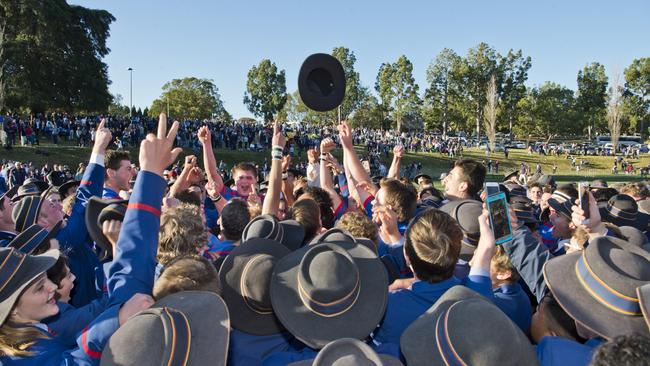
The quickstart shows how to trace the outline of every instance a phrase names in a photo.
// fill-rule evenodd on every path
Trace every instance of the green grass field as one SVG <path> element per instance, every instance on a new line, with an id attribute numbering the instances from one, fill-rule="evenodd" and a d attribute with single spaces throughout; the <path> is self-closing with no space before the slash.
<path id="1" fill-rule="evenodd" d="M 483 160 L 491 159 L 500 161 L 500 174 L 491 174 L 487 180 L 500 180 L 504 171 L 519 167 L 522 162 L 528 163 L 533 170 L 538 162 L 542 165 L 543 172 L 551 174 L 553 164 L 557 164 L 558 168 L 555 180 L 562 182 L 585 180 L 600 178 L 612 182 L 623 182 L 642 179 L 637 175 L 628 175 L 624 174 L 612 175 L 610 171 L 613 161 L 613 157 L 598 157 L 594 156 L 578 157 L 578 160 L 583 159 L 589 164 L 578 173 L 572 168 L 569 160 L 564 157 L 542 156 L 537 154 L 529 155 L 523 150 L 510 150 L 509 159 L 505 160 L 503 153 L 494 153 L 488 158 L 483 150 L 473 149 L 466 149 L 463 156 Z M 88 159 L 90 152 L 90 148 L 82 148 L 66 144 L 54 145 L 47 142 L 39 146 L 31 147 L 14 146 L 12 150 L 0 149 L 0 159 L 18 160 L 24 162 L 32 162 L 37 166 L 41 166 L 45 163 L 56 164 L 66 164 L 72 168 Z M 408 153 L 403 160 L 403 165 L 415 162 L 422 162 L 423 172 L 435 177 L 449 170 L 452 159 L 437 153 L 432 154 L 426 153 L 412 154 Z M 268 152 L 257 152 L 217 149 L 215 152 L 217 161 L 224 160 L 230 167 L 235 162 L 250 161 L 262 163 Z M 643 154 L 640 160 L 628 160 L 636 166 L 647 166 L 650 162 L 650 154 Z M 131 153 L 132 161 L 137 161 L 138 151 L 132 148 Z M 306 154 L 303 154 L 295 160 L 306 161 Z M 340 159 L 342 152 L 338 149 L 333 153 Z M 191 149 L 185 149 L 184 154 L 192 154 Z M 357 147 L 359 153 L 362 153 L 362 147 Z M 385 158 L 388 167 L 391 161 Z"/>

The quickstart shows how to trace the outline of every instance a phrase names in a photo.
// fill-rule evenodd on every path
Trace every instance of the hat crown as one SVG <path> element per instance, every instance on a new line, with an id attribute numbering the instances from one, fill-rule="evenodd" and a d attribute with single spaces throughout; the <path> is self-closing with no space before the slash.
<path id="1" fill-rule="evenodd" d="M 614 208 L 628 213 L 636 214 L 638 211 L 638 205 L 633 197 L 624 194 L 620 194 L 612 197 L 609 201 L 608 209 Z"/>
<path id="2" fill-rule="evenodd" d="M 610 251 L 609 255 L 612 265 L 612 269 L 630 278 L 645 282 L 650 281 L 650 264 L 648 260 L 634 253 L 618 248 Z"/>
<path id="3" fill-rule="evenodd" d="M 12 294 L 16 287 L 11 285 L 12 280 L 16 279 L 15 275 L 25 259 L 25 254 L 14 248 L 5 248 L 0 251 L 0 301 L 4 301 L 6 299 Z"/>
<path id="4" fill-rule="evenodd" d="M 298 283 L 305 305 L 312 307 L 318 307 L 322 306 L 326 311 L 328 307 L 336 308 L 340 305 L 347 304 L 353 301 L 359 286 L 359 272 L 356 264 L 350 255 L 342 248 L 334 244 L 327 243 L 315 246 L 306 253 L 300 264 Z"/>
<path id="5" fill-rule="evenodd" d="M 271 311 L 272 307 L 270 297 L 270 287 L 271 277 L 276 261 L 275 257 L 267 254 L 258 254 L 249 260 L 242 273 L 241 286 L 241 292 L 245 302 L 254 309 L 260 311 Z"/>
<path id="6" fill-rule="evenodd" d="M 270 215 L 259 216 L 250 222 L 244 229 L 243 239 L 245 240 L 253 238 L 262 238 L 281 241 L 283 234 L 281 226 L 275 217 Z"/>

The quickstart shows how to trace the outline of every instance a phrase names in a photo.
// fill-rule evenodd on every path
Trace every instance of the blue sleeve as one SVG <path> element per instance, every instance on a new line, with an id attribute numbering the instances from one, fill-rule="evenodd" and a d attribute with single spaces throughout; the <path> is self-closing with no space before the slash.
<path id="1" fill-rule="evenodd" d="M 374 196 L 370 195 L 371 196 L 368 196 L 363 204 L 363 207 L 367 216 L 372 220 L 372 211 L 373 205 L 372 203 L 374 199 Z"/>
<path id="2" fill-rule="evenodd" d="M 475 291 L 493 302 L 494 295 L 492 290 L 492 286 L 491 279 L 488 272 L 480 269 L 471 268 L 469 274 L 463 281 L 463 285 Z"/>
<path id="3" fill-rule="evenodd" d="M 109 269 L 108 290 L 110 305 L 123 303 L 129 299 L 136 293 L 151 294 L 154 281 L 162 199 L 166 188 L 165 180 L 152 172 L 141 171 L 137 177 L 121 229 L 116 250 L 116 255 Z"/>
<path id="4" fill-rule="evenodd" d="M 346 178 L 344 173 L 340 173 L 339 175 L 338 173 L 338 181 L 340 192 L 341 197 L 346 198 L 350 197 L 349 196 L 349 189 Z"/>
<path id="5" fill-rule="evenodd" d="M 119 314 L 120 306 L 116 305 L 107 309 L 86 328 L 82 332 L 77 339 L 77 348 L 64 353 L 63 357 L 67 365 L 99 365 L 101 357 L 102 351 L 111 336 L 119 327 Z"/>
<path id="6" fill-rule="evenodd" d="M 543 265 L 553 257 L 548 250 L 544 249 L 532 235 L 528 228 L 523 226 L 514 231 L 512 241 L 506 242 L 501 245 L 507 254 L 512 264 L 516 269 L 528 287 L 535 296 L 538 302 L 543 298 L 547 291 L 547 287 L 543 275 Z"/>
<path id="7" fill-rule="evenodd" d="M 62 249 L 68 249 L 78 245 L 85 245 L 88 240 L 88 233 L 85 221 L 85 211 L 88 200 L 93 196 L 97 196 L 101 197 L 104 181 L 105 168 L 100 165 L 91 163 L 85 171 L 79 187 L 76 194 L 76 199 L 70 215 L 64 228 L 61 229 L 57 235 L 57 239 Z"/>
<path id="8" fill-rule="evenodd" d="M 66 345 L 73 346 L 77 335 L 105 310 L 108 298 L 105 296 L 101 299 L 95 300 L 88 304 L 80 308 L 75 308 L 67 303 L 58 303 L 60 311 L 56 316 L 45 320 L 44 322 L 56 335 L 57 340 Z"/>
<path id="9" fill-rule="evenodd" d="M 279 352 L 271 355 L 265 358 L 262 363 L 263 366 L 282 366 L 290 364 L 296 362 L 304 360 L 314 359 L 317 355 L 317 351 L 312 349 L 306 346 L 302 351 L 290 352 Z"/>

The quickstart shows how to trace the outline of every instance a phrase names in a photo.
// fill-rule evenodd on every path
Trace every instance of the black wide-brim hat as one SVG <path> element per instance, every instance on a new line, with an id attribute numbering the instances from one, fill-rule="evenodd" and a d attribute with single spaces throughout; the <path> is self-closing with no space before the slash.
<path id="1" fill-rule="evenodd" d="M 50 239 L 55 238 L 62 224 L 62 221 L 60 221 L 50 230 L 36 224 L 32 225 L 18 234 L 8 245 L 8 247 L 12 247 L 17 249 L 26 254 L 31 254 L 43 245 L 47 245 L 47 249 L 49 249 L 49 243 Z"/>
<path id="2" fill-rule="evenodd" d="M 309 244 L 313 245 L 326 242 L 333 243 L 354 243 L 363 245 L 367 247 L 373 251 L 373 252 L 377 253 L 377 246 L 370 238 L 355 237 L 348 231 L 344 229 L 337 227 L 329 229 L 313 238 Z"/>
<path id="3" fill-rule="evenodd" d="M 461 249 L 459 254 L 459 258 L 465 261 L 469 261 L 472 257 L 478 245 L 480 234 L 480 228 L 478 219 L 482 212 L 483 208 L 481 202 L 474 200 L 466 199 L 468 200 L 459 200 L 448 202 L 439 209 L 451 216 L 459 225 L 463 233 L 463 239 L 461 243 Z"/>
<path id="4" fill-rule="evenodd" d="M 14 248 L 2 248 L 0 251 L 0 262 L 2 265 L 0 268 L 0 326 L 6 321 L 11 311 L 26 287 L 39 276 L 52 267 L 58 259 L 60 254 L 58 250 L 50 250 L 41 255 L 35 256 L 27 255 Z"/>
<path id="5" fill-rule="evenodd" d="M 298 80 L 298 88 L 300 96 L 304 104 L 309 108 L 316 111 L 323 112 L 329 111 L 338 107 L 344 99 L 346 87 L 346 80 L 344 70 L 341 64 L 336 58 L 328 54 L 319 53 L 308 56 L 300 68 Z"/>
<path id="6" fill-rule="evenodd" d="M 334 341 L 326 345 L 317 355 L 314 359 L 304 360 L 288 364 L 288 366 L 349 366 L 369 365 L 376 366 L 402 366 L 403 364 L 397 359 L 388 355 L 378 354 L 367 344 L 358 340 L 349 338 L 344 338 Z"/>
<path id="7" fill-rule="evenodd" d="M 574 320 L 600 336 L 608 339 L 633 332 L 647 333 L 647 328 L 643 318 L 636 292 L 637 288 L 650 282 L 650 253 L 623 240 L 607 236 L 592 239 L 584 251 L 560 256 L 548 261 L 543 268 L 544 278 L 551 292 L 559 304 Z"/>
<path id="8" fill-rule="evenodd" d="M 266 214 L 267 215 L 260 215 L 254 218 L 247 224 L 242 233 L 242 241 L 246 241 L 255 238 L 260 238 L 273 240 L 282 244 L 291 250 L 296 250 L 302 246 L 305 234 L 304 228 L 301 224 L 294 220 L 287 220 L 279 221 L 275 216 Z"/>
<path id="9" fill-rule="evenodd" d="M 608 222 L 618 226 L 632 226 L 640 229 L 644 231 L 647 230 L 650 219 L 650 215 L 644 213 L 639 210 L 637 202 L 631 196 L 623 194 L 619 194 L 610 198 L 606 205 L 599 208 L 602 221 Z"/>
<path id="10" fill-rule="evenodd" d="M 563 215 L 570 220 L 572 219 L 572 207 L 574 204 L 574 198 L 564 193 L 556 190 L 548 200 L 548 205 L 554 210 L 558 213 Z"/>
<path id="11" fill-rule="evenodd" d="M 406 359 L 408 365 L 539 365 L 534 348 L 524 333 L 497 307 L 493 303 L 477 293 L 464 286 L 459 285 L 449 289 L 437 300 L 435 304 L 409 326 L 402 335 L 400 341 L 401 350 Z"/>
<path id="12" fill-rule="evenodd" d="M 512 170 L 506 171 L 504 175 L 503 181 L 505 181 L 512 177 L 517 175 L 519 173 L 519 169 L 514 169 Z"/>
<path id="13" fill-rule="evenodd" d="M 85 214 L 85 222 L 89 234 L 100 250 L 99 256 L 101 261 L 107 258 L 112 254 L 112 245 L 108 239 L 103 233 L 102 228 L 102 223 L 107 220 L 112 220 L 123 221 L 128 200 L 104 199 L 97 197 L 91 197 L 88 201 Z"/>
<path id="14" fill-rule="evenodd" d="M 281 322 L 295 337 L 311 348 L 320 349 L 333 340 L 344 338 L 365 339 L 376 327 L 383 317 L 387 303 L 388 283 L 386 271 L 382 263 L 372 251 L 365 246 L 354 243 L 322 243 L 304 247 L 287 255 L 276 264 L 271 283 L 271 299 L 274 311 Z"/>
<path id="15" fill-rule="evenodd" d="M 71 180 L 64 183 L 60 186 L 58 187 L 58 191 L 62 199 L 65 199 L 67 196 L 66 192 L 71 188 L 80 186 L 81 181 Z"/>
<path id="16" fill-rule="evenodd" d="M 431 181 L 433 181 L 433 180 L 430 175 L 424 174 L 419 174 L 415 176 L 413 180 L 414 182 L 418 183 L 419 178 L 423 178 L 427 179 Z"/>
<path id="17" fill-rule="evenodd" d="M 228 310 L 223 300 L 215 293 L 204 291 L 185 291 L 169 295 L 159 300 L 150 308 L 135 315 L 120 327 L 110 338 L 102 353 L 101 365 L 136 365 L 140 366 L 179 365 L 226 365 L 230 326 Z"/>
<path id="18" fill-rule="evenodd" d="M 270 239 L 252 238 L 235 247 L 225 259 L 219 271 L 219 276 L 222 289 L 221 294 L 229 309 L 232 327 L 246 333 L 263 336 L 279 333 L 285 329 L 276 317 L 271 304 L 270 295 L 270 283 L 275 263 L 291 252 L 287 247 Z"/>
<path id="19" fill-rule="evenodd" d="M 5 192 L 0 195 L 0 200 L 4 199 L 2 198 L 7 198 L 11 200 L 12 200 L 18 190 L 19 186 L 13 186 L 13 187 L 9 189 Z"/>

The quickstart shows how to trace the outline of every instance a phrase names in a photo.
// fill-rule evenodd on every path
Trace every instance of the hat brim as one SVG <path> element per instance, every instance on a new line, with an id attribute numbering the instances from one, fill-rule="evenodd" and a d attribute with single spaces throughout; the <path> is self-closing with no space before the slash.
<path id="1" fill-rule="evenodd" d="M 561 203 L 556 200 L 552 198 L 548 199 L 548 204 L 552 209 L 568 218 L 570 221 L 571 219 L 571 212 L 570 208 L 567 207 L 566 203 Z"/>
<path id="2" fill-rule="evenodd" d="M 297 338 L 310 347 L 317 349 L 324 347 L 327 343 L 340 338 L 364 339 L 376 328 L 383 316 L 387 304 L 388 282 L 386 271 L 383 264 L 369 248 L 355 243 L 341 243 L 337 245 L 345 249 L 353 259 L 358 269 L 361 280 L 359 294 L 355 303 L 346 311 L 339 315 L 331 317 L 323 317 L 313 312 L 303 304 L 297 291 L 297 281 L 300 264 L 304 254 L 314 246 L 304 247 L 287 255 L 276 264 L 271 283 L 271 299 L 275 313 L 285 327 Z"/>
<path id="3" fill-rule="evenodd" d="M 219 271 L 219 276 L 222 288 L 221 293 L 230 311 L 230 316 L 232 327 L 243 332 L 256 335 L 269 335 L 279 333 L 285 329 L 273 312 L 264 314 L 254 311 L 246 302 L 241 292 L 241 285 L 242 273 L 247 264 L 254 257 L 261 254 L 272 256 L 278 261 L 283 257 L 290 253 L 289 249 L 284 245 L 268 239 L 253 238 L 235 247 L 225 259 Z"/>
<path id="4" fill-rule="evenodd" d="M 88 232 L 92 239 L 97 245 L 105 257 L 107 254 L 112 252 L 112 245 L 108 239 L 103 233 L 101 228 L 98 223 L 98 217 L 102 210 L 109 205 L 115 203 L 127 203 L 127 200 L 107 200 L 96 197 L 91 197 L 88 201 L 85 214 L 85 221 Z"/>
<path id="5" fill-rule="evenodd" d="M 332 110 L 338 107 L 344 99 L 346 86 L 345 74 L 342 65 L 336 58 L 329 54 L 317 53 L 309 56 L 303 63 L 300 69 L 298 79 L 298 88 L 300 96 L 305 106 L 315 111 L 324 112 Z M 320 70 L 330 75 L 333 88 L 328 95 L 324 95 L 310 85 L 310 74 L 316 70 Z"/>
<path id="6" fill-rule="evenodd" d="M 37 277 L 44 273 L 54 265 L 58 259 L 60 254 L 59 250 L 49 250 L 41 255 L 33 256 L 26 256 L 25 261 L 21 267 L 25 271 L 16 273 L 15 276 L 14 281 L 20 281 L 22 284 L 17 288 L 13 292 L 9 297 L 0 303 L 0 326 L 4 324 L 9 314 L 25 288 L 29 286 Z"/>
<path id="7" fill-rule="evenodd" d="M 505 181 L 515 176 L 519 173 L 519 170 L 514 170 L 509 172 L 504 175 L 503 181 Z"/>
<path id="8" fill-rule="evenodd" d="M 14 186 L 5 192 L 1 195 L 0 196 L 0 200 L 4 199 L 2 198 L 7 198 L 11 200 L 13 200 L 13 198 L 18 190 L 18 186 Z"/>
<path id="9" fill-rule="evenodd" d="M 650 284 L 648 284 L 637 288 L 636 292 L 639 300 L 642 313 L 649 330 L 650 330 Z"/>
<path id="10" fill-rule="evenodd" d="M 397 358 L 382 354 L 378 354 L 369 346 L 356 339 L 344 338 L 332 342 L 325 346 L 317 355 L 314 359 L 304 360 L 288 364 L 288 366 L 326 366 L 335 365 L 337 361 L 344 357 L 352 355 L 357 355 L 362 356 L 375 365 L 388 366 L 404 366 Z"/>
<path id="11" fill-rule="evenodd" d="M 283 227 L 283 236 L 281 241 L 281 245 L 282 244 L 292 251 L 296 250 L 301 247 L 302 247 L 305 235 L 305 230 L 303 226 L 298 222 L 294 220 L 283 220 L 278 223 Z"/>
<path id="12" fill-rule="evenodd" d="M 169 308 L 177 310 L 183 313 L 187 319 L 191 330 L 191 344 L 188 365 L 225 365 L 228 352 L 230 324 L 228 310 L 223 300 L 215 293 L 204 291 L 185 291 L 169 295 L 157 301 L 151 308 Z M 165 352 L 163 325 L 158 316 L 146 312 L 135 315 L 117 330 L 109 340 L 102 353 L 101 365 L 160 365 Z"/>
<path id="13" fill-rule="evenodd" d="M 76 187 L 80 186 L 81 181 L 76 181 L 72 180 L 74 181 L 69 181 L 65 183 L 58 187 L 59 194 L 61 195 L 62 199 L 67 197 L 67 196 L 66 192 L 71 188 L 76 186 Z"/>
<path id="14" fill-rule="evenodd" d="M 643 231 L 647 230 L 650 222 L 650 215 L 646 214 L 641 211 L 637 211 L 637 216 L 635 220 L 628 220 L 614 215 L 608 210 L 606 205 L 599 208 L 600 215 L 602 221 L 608 222 L 617 226 L 631 226 L 639 229 Z"/>
<path id="15" fill-rule="evenodd" d="M 625 315 L 616 312 L 605 307 L 591 296 L 579 282 L 575 272 L 576 264 L 582 253 L 573 253 L 557 257 L 547 262 L 543 268 L 543 273 L 546 283 L 554 297 L 560 305 L 574 320 L 593 332 L 604 338 L 610 339 L 616 336 L 636 332 L 642 333 L 647 331 L 646 325 L 642 317 Z"/>

